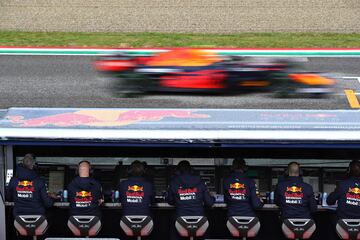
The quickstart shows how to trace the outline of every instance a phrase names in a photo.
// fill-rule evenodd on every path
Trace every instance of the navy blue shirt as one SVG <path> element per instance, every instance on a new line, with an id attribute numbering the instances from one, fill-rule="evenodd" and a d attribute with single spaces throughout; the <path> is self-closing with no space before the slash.
<path id="1" fill-rule="evenodd" d="M 52 206 L 53 202 L 48 196 L 45 181 L 38 176 L 34 170 L 27 169 L 20 164 L 17 167 L 16 171 L 16 175 L 11 179 L 7 189 L 6 197 L 8 201 L 14 201 L 15 207 L 14 205 L 13 214 L 14 216 L 21 215 L 37 215 L 35 214 L 44 215 L 46 210 L 44 209 Z"/>
<path id="2" fill-rule="evenodd" d="M 99 206 L 99 201 L 102 197 L 102 191 L 101 186 L 94 178 L 88 177 L 82 177 L 76 176 L 68 186 L 68 196 L 70 204 L 70 215 L 91 215 L 101 217 L 101 212 Z"/>
<path id="3" fill-rule="evenodd" d="M 224 199 L 227 204 L 228 212 L 228 216 L 248 216 L 252 217 L 256 216 L 254 210 L 259 209 L 263 207 L 263 203 L 261 202 L 259 198 L 256 194 L 257 191 L 254 180 L 250 179 L 244 174 L 240 172 L 233 172 L 228 178 L 224 179 Z"/>
<path id="4" fill-rule="evenodd" d="M 153 194 L 153 189 L 152 184 L 143 177 L 130 177 L 126 180 L 122 181 L 119 185 L 119 189 L 120 199 L 122 206 L 122 211 L 123 215 L 151 215 L 150 207 L 151 201 Z"/>
<path id="5" fill-rule="evenodd" d="M 204 204 L 207 206 L 212 206 L 214 203 L 214 198 L 210 195 L 208 190 L 204 182 L 199 176 L 188 174 L 182 174 L 184 175 L 179 175 L 173 178 L 170 184 L 166 198 L 168 203 L 176 206 L 176 212 L 177 216 L 204 216 Z"/>
<path id="6" fill-rule="evenodd" d="M 301 177 L 289 177 L 278 183 L 275 192 L 275 202 L 280 208 L 283 219 L 292 218 L 311 218 L 311 214 L 317 210 L 317 204 L 314 195 L 313 189 L 311 185 L 304 183 Z"/>
<path id="7" fill-rule="evenodd" d="M 334 192 L 328 195 L 327 202 L 329 205 L 333 205 L 338 202 L 337 212 L 337 216 L 342 219 L 351 219 L 353 218 L 358 219 L 360 216 L 360 183 L 359 178 L 352 177 L 346 180 L 339 182 Z"/>

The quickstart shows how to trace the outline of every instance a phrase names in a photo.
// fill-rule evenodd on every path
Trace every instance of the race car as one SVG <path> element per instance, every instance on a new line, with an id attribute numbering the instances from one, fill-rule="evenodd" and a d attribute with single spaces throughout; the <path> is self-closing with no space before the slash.
<path id="1" fill-rule="evenodd" d="M 236 56 L 221 56 L 212 52 L 207 50 L 191 49 L 176 49 L 148 56 L 133 56 L 125 54 L 101 57 L 95 61 L 94 66 L 97 71 L 115 76 L 117 80 L 113 90 L 118 96 L 132 96 L 150 92 L 183 92 L 193 93 L 197 92 L 208 93 L 217 93 L 234 94 L 252 91 L 272 91 L 276 97 L 285 97 L 302 94 L 309 94 L 312 96 L 321 96 L 333 92 L 334 80 L 323 76 L 317 73 L 309 73 L 302 71 L 295 63 L 288 60 L 264 61 L 259 62 L 251 58 L 247 58 Z"/>

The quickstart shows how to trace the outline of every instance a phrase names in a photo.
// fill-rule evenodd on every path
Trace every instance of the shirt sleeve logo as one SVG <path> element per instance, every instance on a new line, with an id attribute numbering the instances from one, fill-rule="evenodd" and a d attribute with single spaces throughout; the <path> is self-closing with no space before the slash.
<path id="1" fill-rule="evenodd" d="M 143 202 L 144 194 L 144 188 L 143 186 L 135 185 L 130 185 L 129 184 L 128 189 L 125 194 L 126 196 L 126 201 L 129 203 L 141 203 Z"/>
<path id="2" fill-rule="evenodd" d="M 228 193 L 229 191 L 230 198 L 234 200 L 244 200 L 246 199 L 247 191 L 245 185 L 245 184 L 237 182 L 233 183 L 230 183 Z"/>
<path id="3" fill-rule="evenodd" d="M 359 206 L 360 198 L 360 188 L 358 187 L 349 187 L 348 192 L 346 194 L 346 204 L 352 205 L 355 206 Z"/>
<path id="4" fill-rule="evenodd" d="M 284 194 L 285 196 L 285 202 L 288 204 L 302 204 L 304 195 L 301 187 L 293 186 L 290 187 L 286 187 L 286 190 Z"/>
<path id="5" fill-rule="evenodd" d="M 75 197 L 75 203 L 76 207 L 84 208 L 85 207 L 90 207 L 91 205 L 92 199 L 93 201 L 92 193 L 87 191 L 78 191 L 80 192 L 76 192 Z"/>
<path id="6" fill-rule="evenodd" d="M 22 181 L 18 181 L 18 183 L 16 187 L 17 197 L 20 198 L 33 198 L 33 193 L 35 190 L 34 186 L 32 181 L 24 180 Z"/>

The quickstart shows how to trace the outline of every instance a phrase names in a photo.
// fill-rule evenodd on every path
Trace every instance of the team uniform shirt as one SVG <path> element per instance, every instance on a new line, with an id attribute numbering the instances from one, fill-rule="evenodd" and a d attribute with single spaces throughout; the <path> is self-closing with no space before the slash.
<path id="1" fill-rule="evenodd" d="M 338 204 L 337 211 L 337 216 L 342 219 L 358 219 L 360 216 L 360 183 L 359 178 L 352 177 L 339 183 L 336 188 L 335 191 L 330 194 L 327 199 L 327 203 L 330 205 L 334 205 L 337 200 Z"/>
<path id="2" fill-rule="evenodd" d="M 176 206 L 176 212 L 177 216 L 204 216 L 204 204 L 207 206 L 212 206 L 214 203 L 214 198 L 210 195 L 208 190 L 204 182 L 200 177 L 188 174 L 182 174 L 184 175 L 179 175 L 173 178 L 170 184 L 166 198 L 168 203 Z"/>
<path id="3" fill-rule="evenodd" d="M 122 211 L 123 215 L 151 215 L 150 207 L 151 201 L 153 194 L 153 188 L 151 183 L 147 181 L 145 177 L 129 177 L 128 179 L 121 182 L 118 188 L 119 188 L 120 199 L 122 207 Z"/>
<path id="4" fill-rule="evenodd" d="M 101 212 L 99 206 L 99 201 L 102 197 L 102 191 L 101 186 L 94 178 L 88 177 L 82 177 L 76 176 L 68 186 L 68 196 L 70 204 L 70 215 L 76 216 L 77 215 L 92 215 L 96 216 L 101 217 Z"/>
<path id="5" fill-rule="evenodd" d="M 262 208 L 264 204 L 260 200 L 258 196 L 256 195 L 257 191 L 254 180 L 248 178 L 245 174 L 238 172 L 233 172 L 228 178 L 224 179 L 224 199 L 227 204 L 228 212 L 228 216 L 248 216 L 252 217 L 256 216 L 254 210 Z"/>
<path id="6" fill-rule="evenodd" d="M 53 205 L 53 201 L 48 197 L 45 181 L 38 176 L 34 170 L 27 169 L 21 165 L 18 165 L 16 174 L 10 181 L 9 185 L 7 189 L 6 197 L 8 201 L 14 201 L 15 207 L 14 205 L 13 213 L 14 217 L 18 215 L 45 215 L 45 208 L 49 208 Z"/>
<path id="7" fill-rule="evenodd" d="M 317 210 L 317 204 L 315 199 L 313 189 L 311 185 L 304 183 L 301 177 L 288 177 L 278 184 L 275 191 L 275 202 L 280 208 L 283 219 L 292 218 L 311 218 L 311 214 Z"/>

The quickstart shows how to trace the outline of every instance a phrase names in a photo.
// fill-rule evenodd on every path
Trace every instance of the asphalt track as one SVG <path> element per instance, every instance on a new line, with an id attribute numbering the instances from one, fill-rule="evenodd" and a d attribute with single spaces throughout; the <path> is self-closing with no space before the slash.
<path id="1" fill-rule="evenodd" d="M 134 108 L 233 108 L 274 109 L 356 109 L 360 108 L 357 97 L 360 92 L 360 58 L 317 57 L 311 58 L 297 58 L 310 71 L 330 72 L 335 78 L 337 83 L 336 93 L 327 98 L 322 99 L 302 98 L 275 99 L 269 93 L 241 94 L 235 96 L 193 95 L 148 95 L 141 98 L 117 98 L 112 96 L 109 90 L 109 81 L 100 78 L 92 68 L 91 63 L 94 57 L 90 56 L 0 56 L 0 109 L 12 107 L 99 107 Z M 352 90 L 355 94 L 352 98 L 346 95 L 344 90 Z M 358 79 L 346 77 L 359 77 Z"/>

